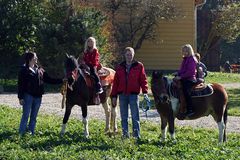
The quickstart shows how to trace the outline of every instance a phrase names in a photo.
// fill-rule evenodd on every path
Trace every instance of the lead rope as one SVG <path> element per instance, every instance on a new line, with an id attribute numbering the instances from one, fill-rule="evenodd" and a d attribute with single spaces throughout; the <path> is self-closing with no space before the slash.
<path id="1" fill-rule="evenodd" d="M 62 106 L 61 104 L 62 109 L 64 109 L 66 100 L 67 88 L 68 84 L 67 81 L 64 81 L 60 91 L 63 97 L 62 98 Z"/>
<path id="2" fill-rule="evenodd" d="M 147 111 L 150 110 L 151 106 L 151 102 L 149 98 L 148 97 L 144 97 L 142 101 L 140 102 L 140 106 L 142 110 L 145 114 L 146 118 L 148 117 Z"/>

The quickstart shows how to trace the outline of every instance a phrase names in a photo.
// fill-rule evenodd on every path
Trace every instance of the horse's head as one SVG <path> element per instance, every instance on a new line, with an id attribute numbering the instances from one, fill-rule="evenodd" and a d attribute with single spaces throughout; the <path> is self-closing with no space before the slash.
<path id="1" fill-rule="evenodd" d="M 156 104 L 161 104 L 159 103 L 164 104 L 165 102 L 165 104 L 170 102 L 170 98 L 168 94 L 168 89 L 167 91 L 168 85 L 167 78 L 163 76 L 163 73 L 157 71 L 153 71 L 152 76 L 151 84 L 151 88 L 154 98 Z"/>
<path id="2" fill-rule="evenodd" d="M 74 56 L 66 54 L 65 66 L 66 78 L 67 78 L 69 83 L 71 84 L 75 79 L 78 67 L 78 62 L 76 58 Z"/>

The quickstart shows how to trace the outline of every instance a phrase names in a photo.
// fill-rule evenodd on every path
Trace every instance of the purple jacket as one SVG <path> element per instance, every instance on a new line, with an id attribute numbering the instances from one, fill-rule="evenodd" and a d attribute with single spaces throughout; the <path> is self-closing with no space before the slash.
<path id="1" fill-rule="evenodd" d="M 182 77 L 181 78 L 181 79 L 186 80 L 194 80 L 192 81 L 196 80 L 196 67 L 197 61 L 195 57 L 193 56 L 189 56 L 191 57 L 184 57 L 182 62 L 180 70 L 178 72 L 178 76 Z"/>

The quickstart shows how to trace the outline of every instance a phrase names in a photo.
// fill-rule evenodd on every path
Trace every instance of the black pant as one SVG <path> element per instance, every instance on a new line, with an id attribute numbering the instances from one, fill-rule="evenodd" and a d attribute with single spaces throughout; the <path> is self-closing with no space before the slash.
<path id="1" fill-rule="evenodd" d="M 89 66 L 90 70 L 90 73 L 93 77 L 95 81 L 96 90 L 97 88 L 98 90 L 100 86 L 101 88 L 100 84 L 100 80 L 96 72 L 97 72 L 95 68 L 93 66 Z"/>
<path id="2" fill-rule="evenodd" d="M 191 93 L 191 89 L 194 84 L 194 81 L 188 80 L 181 80 L 183 88 L 183 91 L 187 105 L 187 110 L 190 111 L 188 110 L 193 110 L 192 103 Z"/>

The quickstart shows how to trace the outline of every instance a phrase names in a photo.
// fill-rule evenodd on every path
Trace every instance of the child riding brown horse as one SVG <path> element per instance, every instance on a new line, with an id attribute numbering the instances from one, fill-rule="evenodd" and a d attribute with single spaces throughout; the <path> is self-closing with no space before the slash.
<path id="1" fill-rule="evenodd" d="M 156 71 L 155 70 L 152 74 L 151 88 L 154 97 L 155 105 L 156 107 L 161 119 L 162 141 L 164 141 L 166 137 L 166 126 L 169 125 L 169 131 L 172 139 L 175 139 L 174 122 L 175 118 L 182 119 L 179 116 L 179 107 L 180 109 L 179 95 L 175 94 L 178 93 L 173 85 L 173 81 L 168 78 L 163 76 L 163 74 Z M 214 92 L 207 95 L 194 95 L 192 98 L 193 106 L 195 113 L 191 116 L 186 119 L 192 120 L 205 116 L 211 115 L 218 124 L 219 134 L 219 142 L 226 141 L 226 134 L 227 112 L 227 108 L 228 96 L 224 88 L 220 84 L 214 83 L 210 86 Z"/>
<path id="2" fill-rule="evenodd" d="M 68 80 L 66 89 L 67 88 L 66 92 L 62 92 L 66 94 L 66 108 L 61 131 L 62 136 L 65 132 L 66 124 L 68 120 L 71 113 L 72 107 L 75 105 L 81 106 L 82 110 L 83 121 L 84 127 L 84 136 L 87 137 L 89 136 L 88 126 L 87 111 L 87 106 L 93 104 L 94 91 L 93 86 L 88 86 L 85 75 L 79 67 L 78 62 L 74 56 L 70 56 L 66 55 L 65 67 L 66 71 L 66 77 Z M 109 125 L 113 124 L 112 128 L 115 133 L 117 130 L 117 126 L 115 121 L 116 117 L 116 108 L 110 108 L 110 107 L 107 102 L 108 98 L 110 95 L 111 90 L 112 86 L 112 82 L 110 80 L 109 83 L 105 83 L 104 90 L 104 92 L 99 95 L 100 97 L 100 101 L 102 104 L 105 111 L 106 117 L 106 125 L 105 132 L 110 132 L 111 126 Z M 109 68 L 105 68 L 107 69 L 114 75 L 115 71 Z"/>

